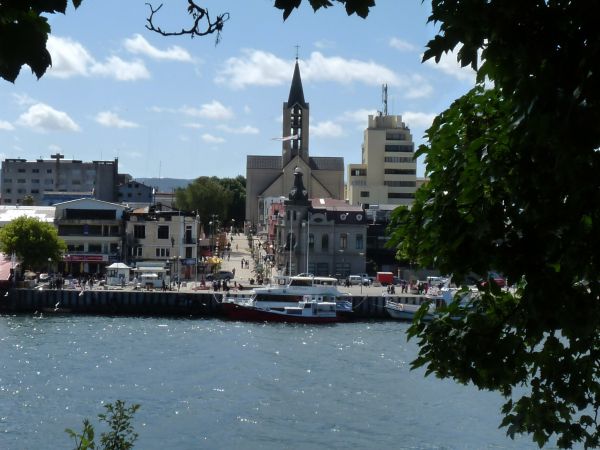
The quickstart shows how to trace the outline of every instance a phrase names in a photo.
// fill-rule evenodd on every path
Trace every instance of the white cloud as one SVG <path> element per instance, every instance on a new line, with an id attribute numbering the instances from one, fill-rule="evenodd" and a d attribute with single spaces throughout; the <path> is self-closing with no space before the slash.
<path id="1" fill-rule="evenodd" d="M 368 116 L 377 114 L 377 111 L 374 109 L 358 109 L 360 110 L 349 111 L 345 111 L 340 118 L 340 120 L 350 122 L 356 122 L 364 125 L 365 129 L 368 124 Z"/>
<path id="2" fill-rule="evenodd" d="M 135 128 L 139 126 L 138 124 L 133 122 L 122 119 L 115 113 L 108 111 L 104 111 L 98 113 L 95 118 L 96 122 L 106 127 L 117 128 Z"/>
<path id="3" fill-rule="evenodd" d="M 467 82 L 471 84 L 475 84 L 476 75 L 475 71 L 469 67 L 461 67 L 457 60 L 458 50 L 455 49 L 454 51 L 443 54 L 437 64 L 433 58 L 426 60 L 424 63 L 438 70 L 459 80 Z"/>
<path id="4" fill-rule="evenodd" d="M 52 59 L 52 66 L 48 71 L 48 75 L 60 78 L 69 78 L 75 76 L 89 76 L 89 67 L 94 63 L 94 59 L 84 47 L 79 43 L 67 38 L 63 38 L 50 35 L 47 42 L 47 48 L 51 55 Z"/>
<path id="5" fill-rule="evenodd" d="M 26 94 L 18 94 L 14 93 L 12 95 L 14 99 L 16 104 L 20 106 L 27 106 L 32 104 L 37 103 L 37 101 L 33 99 L 33 98 Z"/>
<path id="6" fill-rule="evenodd" d="M 403 120 L 409 128 L 421 128 L 426 129 L 430 127 L 433 121 L 437 114 L 429 113 L 415 112 L 407 111 L 402 114 Z"/>
<path id="7" fill-rule="evenodd" d="M 172 46 L 165 50 L 161 50 L 151 45 L 144 37 L 139 34 L 135 34 L 133 38 L 126 39 L 124 43 L 125 49 L 131 53 L 144 55 L 157 60 L 171 60 L 184 62 L 188 62 L 192 61 L 192 58 L 188 51 L 178 46 Z"/>
<path id="8" fill-rule="evenodd" d="M 211 134 L 206 133 L 201 136 L 201 137 L 204 142 L 211 144 L 218 144 L 226 142 L 223 138 L 211 135 Z"/>
<path id="9" fill-rule="evenodd" d="M 404 40 L 394 37 L 392 37 L 389 42 L 390 47 L 397 49 L 397 50 L 405 52 L 406 51 L 413 51 L 417 50 L 417 47 L 410 43 Z"/>
<path id="10" fill-rule="evenodd" d="M 14 130 L 14 126 L 9 122 L 8 121 L 0 120 L 0 130 L 2 130 L 9 131 Z"/>
<path id="11" fill-rule="evenodd" d="M 235 89 L 243 88 L 250 85 L 268 86 L 279 85 L 285 81 L 289 83 L 290 75 L 290 66 L 289 62 L 279 58 L 272 54 L 263 51 L 246 49 L 242 51 L 242 57 L 232 57 L 227 59 L 224 67 L 215 78 L 215 82 L 228 85 Z"/>
<path id="12" fill-rule="evenodd" d="M 180 109 L 181 112 L 187 115 L 194 117 L 198 117 L 207 119 L 220 120 L 224 120 L 229 119 L 233 117 L 233 113 L 231 109 L 225 106 L 218 101 L 214 100 L 210 103 L 202 104 L 199 108 L 189 107 L 185 106 Z"/>
<path id="13" fill-rule="evenodd" d="M 139 60 L 129 61 L 131 62 L 125 61 L 116 56 L 111 56 L 103 63 L 95 63 L 90 69 L 90 73 L 97 75 L 113 78 L 119 81 L 134 81 L 140 79 L 145 79 L 150 78 L 150 74 L 145 66 L 143 61 Z"/>
<path id="14" fill-rule="evenodd" d="M 61 152 L 62 150 L 63 149 L 59 146 L 55 144 L 52 144 L 48 146 L 48 149 L 52 152 Z"/>
<path id="15" fill-rule="evenodd" d="M 33 105 L 24 113 L 20 116 L 17 122 L 19 125 L 41 131 L 79 131 L 80 127 L 64 112 L 56 110 L 48 105 L 42 103 L 38 103 Z"/>
<path id="16" fill-rule="evenodd" d="M 48 39 L 47 47 L 52 57 L 52 66 L 48 71 L 48 75 L 60 78 L 70 78 L 76 76 L 88 76 L 95 75 L 113 78 L 119 81 L 129 81 L 151 77 L 142 60 L 136 60 L 128 62 L 116 56 L 110 56 L 102 63 L 97 61 L 80 43 L 67 38 L 56 37 L 51 35 Z"/>
<path id="17" fill-rule="evenodd" d="M 310 132 L 312 136 L 319 137 L 339 137 L 343 135 L 343 131 L 342 127 L 338 125 L 331 121 L 325 121 L 316 124 L 310 127 Z"/>
<path id="18" fill-rule="evenodd" d="M 199 123 L 184 123 L 183 126 L 189 128 L 199 129 L 204 127 L 205 126 Z"/>
<path id="19" fill-rule="evenodd" d="M 400 87 L 407 97 L 414 98 L 427 95 L 432 92 L 432 88 L 424 78 L 417 75 L 400 75 L 388 68 L 372 61 L 365 61 L 334 56 L 328 57 L 319 52 L 313 52 L 307 60 L 300 62 L 302 78 L 304 82 L 334 82 L 342 84 L 360 83 L 377 86 L 385 83 L 391 86 Z M 270 53 L 258 50 L 247 49 L 242 51 L 242 56 L 229 58 L 214 80 L 216 83 L 226 85 L 234 89 L 241 89 L 251 85 L 266 86 L 281 85 L 289 82 L 293 63 L 282 59 Z"/>
<path id="20" fill-rule="evenodd" d="M 336 46 L 335 42 L 331 40 L 323 39 L 324 40 L 319 40 L 314 43 L 314 46 L 319 49 L 328 49 L 333 48 Z"/>
<path id="21" fill-rule="evenodd" d="M 236 134 L 258 134 L 259 130 L 256 128 L 248 125 L 236 128 L 227 126 L 228 125 L 219 125 L 218 127 L 219 129 L 229 133 Z"/>

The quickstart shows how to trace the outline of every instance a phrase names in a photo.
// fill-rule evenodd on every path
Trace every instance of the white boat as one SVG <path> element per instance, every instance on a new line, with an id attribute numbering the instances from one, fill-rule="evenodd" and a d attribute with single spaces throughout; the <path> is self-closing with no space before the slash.
<path id="1" fill-rule="evenodd" d="M 423 304 L 428 303 L 429 305 L 428 310 L 423 317 L 423 320 L 428 321 L 432 320 L 435 315 L 436 308 L 446 303 L 442 296 L 433 296 L 429 295 L 419 296 L 400 296 L 384 294 L 385 300 L 385 309 L 392 318 L 402 320 L 413 320 L 417 312 Z"/>
<path id="2" fill-rule="evenodd" d="M 421 308 L 421 304 L 413 304 L 403 303 L 387 299 L 386 300 L 385 309 L 393 319 L 413 321 L 417 311 Z M 427 311 L 423 317 L 423 320 L 428 321 L 432 320 L 434 318 L 435 308 L 435 303 L 430 303 Z"/>
<path id="3" fill-rule="evenodd" d="M 296 323 L 319 324 L 334 323 L 341 320 L 336 311 L 336 304 L 333 302 L 320 302 L 312 300 L 307 295 L 305 299 L 293 305 L 281 306 L 274 308 L 259 306 L 257 300 L 252 300 L 229 302 L 223 302 L 222 306 L 224 314 L 229 318 L 234 320 L 253 321 L 281 322 Z"/>
<path id="4" fill-rule="evenodd" d="M 234 303 L 247 304 L 252 301 L 256 307 L 264 309 L 280 309 L 287 306 L 292 307 L 296 306 L 301 302 L 333 303 L 336 307 L 336 312 L 341 315 L 346 315 L 352 313 L 352 294 L 339 291 L 337 287 L 337 279 L 330 277 L 298 276 L 276 278 L 276 283 L 270 285 L 257 287 L 246 297 L 223 297 L 223 303 Z"/>

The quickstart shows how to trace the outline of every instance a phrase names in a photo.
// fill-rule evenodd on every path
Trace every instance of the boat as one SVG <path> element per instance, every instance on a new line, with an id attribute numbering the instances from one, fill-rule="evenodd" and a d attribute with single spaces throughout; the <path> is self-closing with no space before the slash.
<path id="1" fill-rule="evenodd" d="M 294 323 L 319 324 L 335 323 L 341 320 L 336 311 L 336 302 L 320 302 L 310 298 L 310 296 L 305 296 L 305 298 L 294 305 L 282 306 L 273 308 L 264 306 L 258 306 L 260 301 L 254 299 L 250 299 L 246 301 L 223 301 L 222 305 L 224 314 L 229 318 L 234 320 L 251 321 L 283 322 Z"/>
<path id="2" fill-rule="evenodd" d="M 392 318 L 400 320 L 407 320 L 412 321 L 422 305 L 420 304 L 410 304 L 392 300 L 390 299 L 386 299 L 385 308 L 388 313 Z M 434 318 L 435 308 L 435 303 L 430 303 L 427 311 L 421 320 L 430 321 Z"/>
<path id="3" fill-rule="evenodd" d="M 249 296 L 239 297 L 223 297 L 223 303 L 232 303 L 248 304 L 253 301 L 255 306 L 262 309 L 280 309 L 287 306 L 292 307 L 298 306 L 300 302 L 334 303 L 337 314 L 343 316 L 352 314 L 352 294 L 339 291 L 337 287 L 337 279 L 330 277 L 307 276 L 275 277 L 272 284 L 255 288 L 251 291 Z"/>
<path id="4" fill-rule="evenodd" d="M 440 295 L 406 296 L 398 296 L 391 294 L 383 294 L 385 301 L 384 307 L 390 316 L 395 319 L 412 321 L 423 304 L 429 304 L 428 309 L 423 318 L 424 321 L 431 321 L 435 316 L 436 309 L 447 303 L 445 297 Z"/>

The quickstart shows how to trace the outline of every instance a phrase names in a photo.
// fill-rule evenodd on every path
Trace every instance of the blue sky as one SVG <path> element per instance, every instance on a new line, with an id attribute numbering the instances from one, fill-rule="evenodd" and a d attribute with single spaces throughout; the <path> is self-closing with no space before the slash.
<path id="1" fill-rule="evenodd" d="M 381 109 L 381 84 L 388 84 L 388 113 L 403 115 L 417 146 L 433 118 L 474 84 L 474 72 L 457 67 L 455 55 L 449 55 L 438 64 L 420 63 L 426 42 L 435 34 L 434 26 L 426 24 L 430 4 L 415 0 L 380 0 L 367 19 L 348 17 L 340 6 L 314 13 L 306 1 L 285 23 L 271 0 L 198 1 L 214 16 L 225 11 L 231 12 L 220 42 L 216 47 L 214 38 L 163 37 L 144 28 L 149 11 L 146 0 L 84 0 L 80 9 L 50 18 L 52 34 L 49 44 L 54 66 L 38 81 L 25 66 L 14 84 L 0 79 L 0 157 L 35 159 L 60 151 L 68 159 L 94 160 L 119 158 L 119 171 L 138 177 L 194 178 L 206 175 L 224 177 L 245 175 L 246 154 L 281 155 L 281 143 L 271 139 L 281 136 L 282 103 L 288 98 L 297 44 L 305 97 L 310 106 L 310 154 L 314 156 L 343 156 L 345 164 L 360 162 L 362 140 L 368 114 Z M 177 29 L 189 26 L 185 0 L 168 0 L 154 19 L 165 29 Z M 418 176 L 424 173 L 423 163 L 418 164 Z"/>

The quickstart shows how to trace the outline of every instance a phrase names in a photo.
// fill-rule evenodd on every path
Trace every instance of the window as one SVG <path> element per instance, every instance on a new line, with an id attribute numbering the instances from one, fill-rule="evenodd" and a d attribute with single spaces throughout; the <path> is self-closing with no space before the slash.
<path id="1" fill-rule="evenodd" d="M 26 193 L 26 189 L 20 188 L 18 190 L 17 188 L 17 193 L 22 194 Z"/>
<path id="2" fill-rule="evenodd" d="M 19 179 L 18 178 L 17 183 L 23 184 L 26 183 L 26 180 L 24 179 Z"/>
<path id="3" fill-rule="evenodd" d="M 342 249 L 346 249 L 347 247 L 348 236 L 347 233 L 341 233 L 340 236 L 340 248 Z"/>
<path id="4" fill-rule="evenodd" d="M 329 238 L 328 234 L 324 234 L 322 237 L 321 242 L 321 249 L 324 250 L 328 250 Z"/>
<path id="5" fill-rule="evenodd" d="M 31 189 L 31 194 L 39 194 L 39 189 Z"/>
<path id="6" fill-rule="evenodd" d="M 134 238 L 139 239 L 145 239 L 145 225 L 135 225 L 134 228 Z"/>
<path id="7" fill-rule="evenodd" d="M 384 169 L 384 174 L 393 175 L 416 175 L 416 169 Z"/>
<path id="8" fill-rule="evenodd" d="M 170 257 L 170 249 L 168 248 L 156 248 L 156 257 L 159 257 L 166 258 Z"/>
<path id="9" fill-rule="evenodd" d="M 314 234 L 310 233 L 312 234 L 309 234 L 309 240 L 308 238 L 309 244 L 309 248 L 310 250 L 314 249 Z"/>
<path id="10" fill-rule="evenodd" d="M 5 181 L 3 182 L 8 183 L 12 183 L 12 179 L 7 178 L 3 180 Z"/>
<path id="11" fill-rule="evenodd" d="M 45 185 L 51 185 L 53 184 L 53 180 L 51 179 L 45 179 L 44 182 Z"/>
<path id="12" fill-rule="evenodd" d="M 414 158 L 412 157 L 384 157 L 384 162 L 389 163 L 411 163 L 415 162 Z"/>
<path id="13" fill-rule="evenodd" d="M 52 169 L 48 169 L 47 168 L 46 173 L 52 173 Z"/>
<path id="14" fill-rule="evenodd" d="M 366 176 L 367 174 L 367 169 L 352 169 L 351 172 L 351 176 Z"/>
<path id="15" fill-rule="evenodd" d="M 11 193 L 11 188 L 6 188 L 5 191 L 5 193 Z"/>
<path id="16" fill-rule="evenodd" d="M 100 253 L 102 252 L 102 248 L 101 244 L 88 244 L 88 252 L 91 253 Z"/>
<path id="17" fill-rule="evenodd" d="M 31 183 L 34 184 L 40 184 L 40 180 L 38 179 L 31 179 Z"/>
<path id="18" fill-rule="evenodd" d="M 33 170 L 32 168 L 32 173 L 39 173 L 39 168 L 34 168 Z"/>
<path id="19" fill-rule="evenodd" d="M 386 135 L 386 140 L 404 140 L 406 139 L 406 135 L 404 133 L 398 132 L 387 132 Z"/>
<path id="20" fill-rule="evenodd" d="M 416 187 L 416 181 L 384 181 L 384 185 L 394 187 Z"/>
<path id="21" fill-rule="evenodd" d="M 355 246 L 356 250 L 362 250 L 364 247 L 363 239 L 363 235 L 361 234 L 357 234 L 356 237 L 356 242 L 355 240 L 356 245 Z"/>
<path id="22" fill-rule="evenodd" d="M 18 173 L 25 173 L 26 171 L 26 169 L 24 168 L 19 168 L 18 171 Z"/>
<path id="23" fill-rule="evenodd" d="M 142 257 L 143 253 L 142 252 L 143 247 L 139 246 L 138 247 L 134 247 L 132 250 L 132 255 L 135 257 Z"/>
<path id="24" fill-rule="evenodd" d="M 385 151 L 388 152 L 413 152 L 413 144 L 386 144 L 385 147 Z"/>
<path id="25" fill-rule="evenodd" d="M 160 239 L 169 239 L 169 226 L 165 225 L 162 225 L 158 226 L 158 231 L 157 238 Z"/>
<path id="26" fill-rule="evenodd" d="M 81 185 L 81 180 L 72 180 L 72 185 Z"/>
<path id="27" fill-rule="evenodd" d="M 399 193 L 392 192 L 388 193 L 388 199 L 412 199 L 414 198 L 414 194 L 412 193 Z"/>
<path id="28" fill-rule="evenodd" d="M 10 199 L 5 199 L 4 198 L 3 203 L 8 204 L 12 203 L 12 200 Z"/>
<path id="29" fill-rule="evenodd" d="M 369 191 L 361 191 L 360 193 L 360 197 L 363 198 L 367 197 L 368 199 L 369 195 Z"/>
<path id="30" fill-rule="evenodd" d="M 185 250 L 185 257 L 188 258 L 192 258 L 192 252 L 193 248 L 191 247 L 186 247 Z"/>

